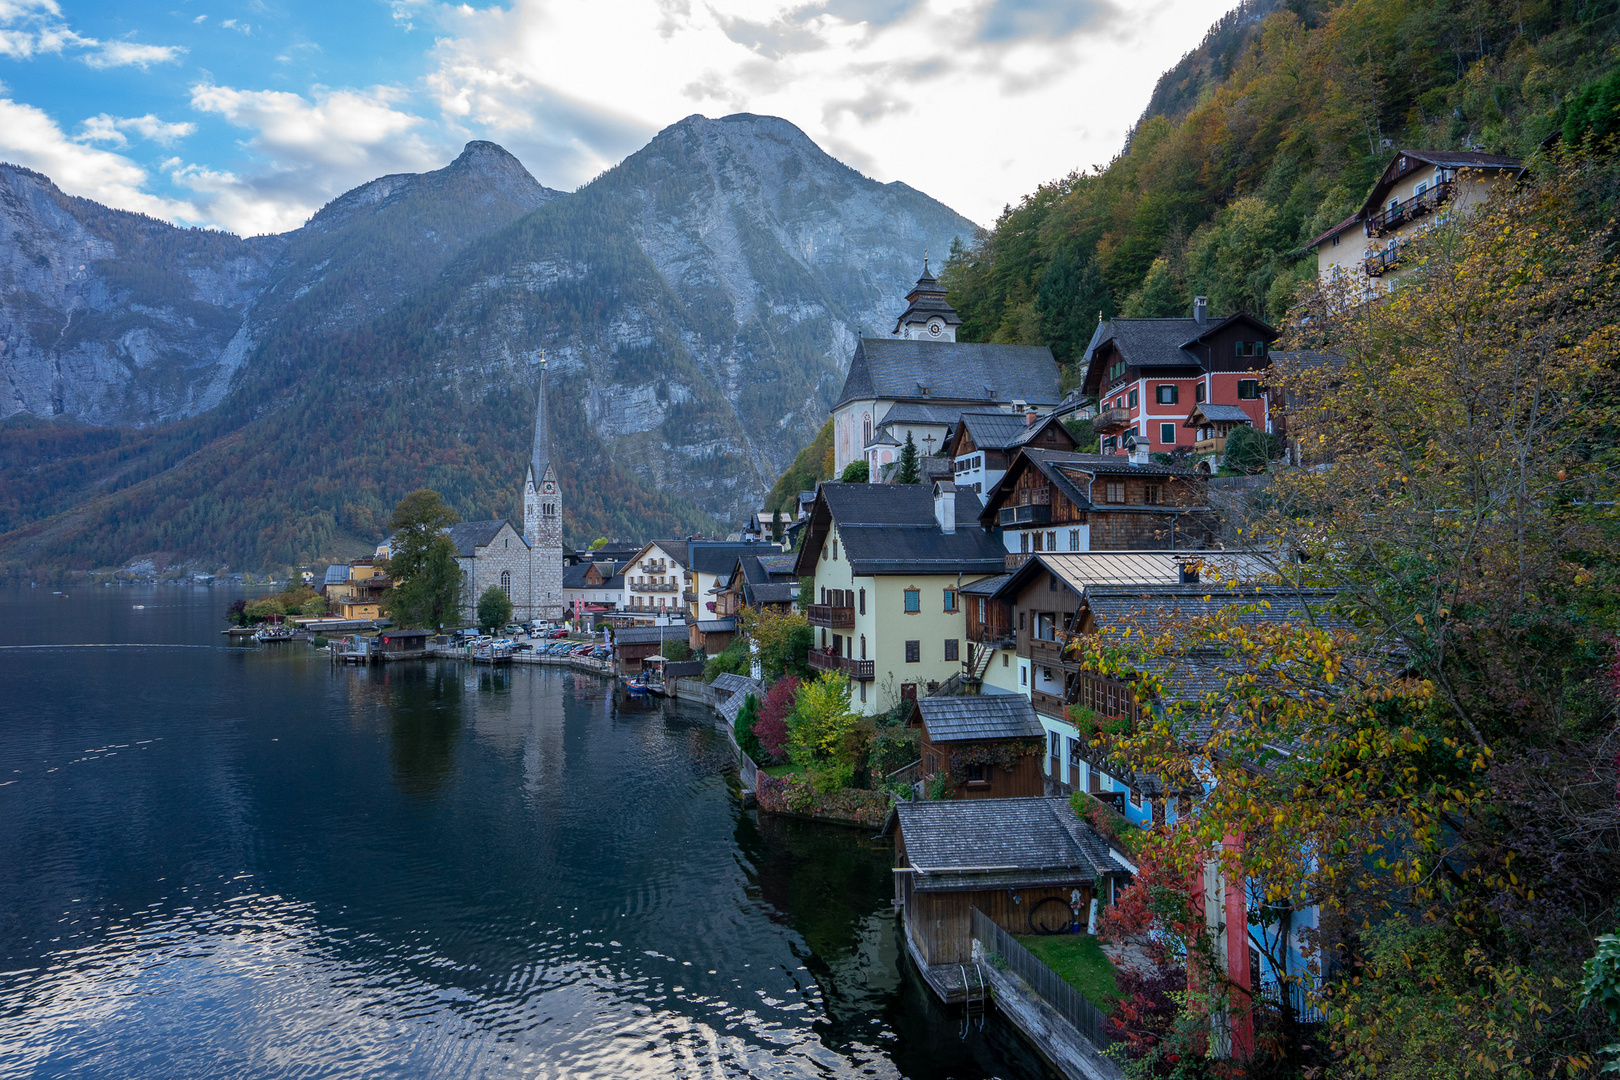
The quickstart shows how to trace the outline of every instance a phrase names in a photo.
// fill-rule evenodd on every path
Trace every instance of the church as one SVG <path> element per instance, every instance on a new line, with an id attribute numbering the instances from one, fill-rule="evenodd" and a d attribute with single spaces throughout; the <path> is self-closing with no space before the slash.
<path id="1" fill-rule="evenodd" d="M 463 616 L 470 625 L 478 598 L 491 584 L 500 587 L 512 600 L 514 621 L 559 621 L 564 617 L 561 495 L 552 458 L 546 400 L 546 368 L 542 356 L 531 456 L 523 483 L 523 529 L 521 534 L 507 518 L 457 523 L 448 529 L 462 573 Z"/>

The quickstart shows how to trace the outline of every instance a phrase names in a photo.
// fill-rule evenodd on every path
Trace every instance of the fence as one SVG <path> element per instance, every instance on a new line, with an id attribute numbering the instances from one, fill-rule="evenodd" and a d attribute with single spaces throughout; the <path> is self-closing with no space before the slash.
<path id="1" fill-rule="evenodd" d="M 975 906 L 972 910 L 972 935 L 982 944 L 986 951 L 995 953 L 1005 960 L 1009 969 L 1018 975 L 1041 998 L 1052 1007 L 1073 1027 L 1099 1050 L 1105 1050 L 1114 1041 L 1108 1033 L 1109 1022 L 1105 1014 L 1014 939 L 1012 935 L 996 924 Z"/>
<path id="2" fill-rule="evenodd" d="M 1303 1024 L 1321 1024 L 1327 1020 L 1319 1001 L 1320 984 L 1318 980 L 1293 979 L 1281 985 L 1271 980 L 1262 980 L 1257 997 L 1280 1011 L 1284 993 L 1288 996 L 1297 1022 Z"/>
<path id="3" fill-rule="evenodd" d="M 711 688 L 697 679 L 683 678 L 674 679 L 673 687 L 674 694 L 678 699 L 699 701 L 712 706 L 714 702 Z"/>

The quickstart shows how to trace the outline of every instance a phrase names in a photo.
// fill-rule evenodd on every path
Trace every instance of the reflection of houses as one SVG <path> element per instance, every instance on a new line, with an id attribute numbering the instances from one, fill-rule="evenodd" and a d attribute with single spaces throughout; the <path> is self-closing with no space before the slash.
<path id="1" fill-rule="evenodd" d="M 926 452 L 923 441 L 929 433 L 936 435 L 935 450 L 943 445 L 944 426 L 953 423 L 962 408 L 1008 408 L 1017 400 L 1049 409 L 1061 400 L 1058 365 L 1047 347 L 962 343 L 954 339 L 960 320 L 945 299 L 945 290 L 925 271 L 907 298 L 908 307 L 898 318 L 891 338 L 862 338 L 857 344 L 842 391 L 832 411 L 834 427 L 834 476 L 840 476 L 847 464 L 864 459 L 882 421 L 900 405 L 938 411 L 934 429 L 916 422 L 911 426 L 920 452 Z M 873 473 L 897 460 L 907 425 L 890 422 L 890 438 L 898 430 L 898 441 L 878 448 L 873 457 Z"/>
<path id="2" fill-rule="evenodd" d="M 1032 408 L 1022 413 L 997 411 L 964 411 L 951 431 L 945 453 L 954 463 L 954 481 L 958 491 L 968 491 L 982 495 L 994 487 L 1004 474 L 1014 453 L 1024 447 L 1073 452 L 1077 448 L 1074 438 L 1054 414 L 1043 418 Z"/>
<path id="3" fill-rule="evenodd" d="M 610 559 L 564 565 L 562 584 L 565 610 L 570 617 L 591 619 L 615 612 L 624 595 L 624 575 L 615 572 L 615 565 Z"/>
<path id="4" fill-rule="evenodd" d="M 980 520 L 986 529 L 999 527 L 1008 552 L 1015 555 L 1045 552 L 1083 552 L 1095 550 L 1151 550 L 1205 546 L 1212 538 L 1212 522 L 1205 500 L 1205 480 L 1191 470 L 1112 455 L 1084 454 L 1022 449 L 999 482 L 988 494 Z"/>
<path id="5" fill-rule="evenodd" d="M 1193 406 L 1205 403 L 1234 406 L 1242 410 L 1258 430 L 1272 432 L 1269 399 L 1263 373 L 1271 366 L 1269 351 L 1278 331 L 1243 312 L 1212 321 L 1206 313 L 1205 298 L 1196 297 L 1193 318 L 1115 319 L 1099 324 L 1085 359 L 1084 391 L 1097 397 L 1100 411 L 1093 424 L 1105 453 L 1120 450 L 1130 435 L 1147 441 L 1147 449 L 1157 452 L 1191 451 L 1195 439 L 1184 423 Z"/>
<path id="6" fill-rule="evenodd" d="M 898 804 L 888 827 L 895 835 L 895 898 L 903 913 L 907 946 L 935 993 L 950 1000 L 960 996 L 960 977 L 950 974 L 972 960 L 971 912 L 975 908 L 1012 934 L 1061 931 L 1077 920 L 1085 928 L 1093 896 L 1107 904 L 1128 881 L 1134 867 L 1076 814 L 1063 797 L 905 802 Z"/>
<path id="7" fill-rule="evenodd" d="M 1410 272 L 1410 262 L 1404 256 L 1404 248 L 1415 237 L 1451 213 L 1465 213 L 1488 197 L 1494 188 L 1522 176 L 1523 166 L 1518 158 L 1467 151 L 1399 151 L 1372 188 L 1360 209 L 1304 246 L 1316 249 L 1320 279 L 1325 282 L 1343 278 L 1353 282 L 1392 280 Z"/>
<path id="8" fill-rule="evenodd" d="M 844 672 L 856 681 L 855 711 L 870 716 L 893 707 L 898 700 L 914 698 L 961 672 L 963 617 L 958 592 L 963 585 L 1003 570 L 1004 554 L 994 537 L 975 526 L 979 505 L 976 495 L 957 495 L 952 484 L 888 486 L 829 482 L 821 485 L 797 560 L 796 575 L 815 578 L 815 600 L 807 613 L 817 635 L 808 662 L 813 669 Z"/>
<path id="9" fill-rule="evenodd" d="M 920 774 L 926 784 L 935 776 L 943 776 L 949 798 L 1011 798 L 1046 794 L 1041 759 L 1046 734 L 1028 699 L 1017 695 L 957 696 L 926 697 L 916 701 L 911 722 L 920 728 Z"/>

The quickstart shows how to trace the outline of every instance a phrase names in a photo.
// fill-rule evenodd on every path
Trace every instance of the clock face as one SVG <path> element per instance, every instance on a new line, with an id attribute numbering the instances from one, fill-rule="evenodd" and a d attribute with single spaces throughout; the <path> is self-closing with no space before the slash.
<path id="1" fill-rule="evenodd" d="M 929 323 L 928 328 L 929 333 L 936 336 L 940 334 L 942 330 L 942 324 L 936 321 Z"/>
<path id="2" fill-rule="evenodd" d="M 542 489 L 546 493 L 552 493 L 554 490 L 554 485 L 550 482 L 545 482 Z"/>

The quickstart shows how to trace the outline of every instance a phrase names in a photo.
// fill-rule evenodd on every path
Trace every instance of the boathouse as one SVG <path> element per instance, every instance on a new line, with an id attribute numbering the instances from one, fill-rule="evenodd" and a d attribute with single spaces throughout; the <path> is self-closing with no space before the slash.
<path id="1" fill-rule="evenodd" d="M 428 640 L 432 635 L 431 631 L 423 629 L 390 629 L 379 633 L 377 640 L 377 649 L 384 660 L 402 659 L 411 656 L 426 656 Z"/>
<path id="2" fill-rule="evenodd" d="M 665 626 L 625 627 L 614 631 L 613 648 L 613 658 L 620 673 L 626 674 L 640 673 L 646 658 L 663 654 L 665 642 L 685 642 L 688 630 L 684 625 Z"/>
<path id="3" fill-rule="evenodd" d="M 937 994 L 948 998 L 946 972 L 931 970 L 972 960 L 972 910 L 976 908 L 1013 935 L 1070 932 L 1076 923 L 1086 930 L 1093 897 L 1106 905 L 1124 887 L 1135 868 L 1060 797 L 923 801 L 898 804 L 885 829 L 895 838 L 895 901 L 902 910 L 907 947 Z"/>
<path id="4" fill-rule="evenodd" d="M 1017 694 L 996 695 L 922 698 L 915 701 L 910 724 L 920 729 L 920 775 L 926 784 L 941 776 L 951 799 L 1002 799 L 1045 795 L 1046 791 L 1041 759 L 1046 734 L 1029 699 Z"/>

